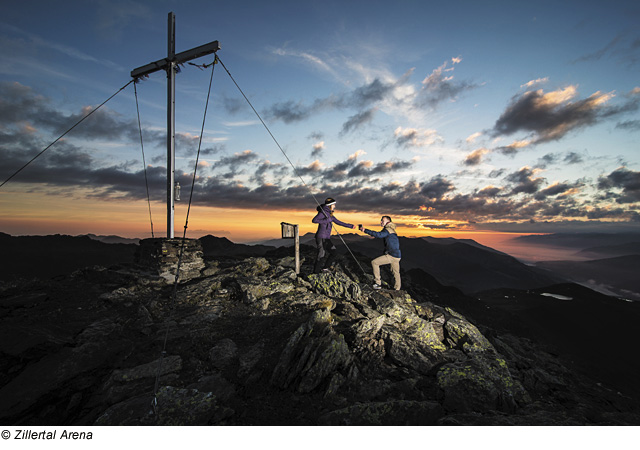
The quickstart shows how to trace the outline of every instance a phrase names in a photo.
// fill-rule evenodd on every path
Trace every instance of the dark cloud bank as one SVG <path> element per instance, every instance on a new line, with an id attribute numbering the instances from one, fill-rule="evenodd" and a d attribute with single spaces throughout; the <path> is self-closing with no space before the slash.
<path id="1" fill-rule="evenodd" d="M 317 162 L 295 169 L 313 189 L 318 200 L 331 195 L 339 200 L 340 210 L 416 216 L 424 217 L 426 227 L 451 227 L 447 225 L 429 224 L 430 220 L 451 220 L 481 228 L 498 227 L 501 222 L 526 224 L 528 228 L 535 229 L 536 225 L 556 221 L 567 223 L 589 219 L 593 221 L 619 220 L 629 223 L 640 223 L 636 205 L 640 200 L 640 173 L 623 166 L 589 184 L 585 181 L 549 183 L 535 169 L 526 167 L 512 173 L 498 172 L 494 175 L 497 186 L 491 186 L 468 193 L 459 193 L 454 180 L 442 174 L 423 180 L 415 179 L 403 183 L 391 182 L 398 173 L 414 168 L 415 161 L 397 159 L 375 163 L 353 156 L 328 167 Z M 258 209 L 298 210 L 315 208 L 308 188 L 301 184 L 290 167 L 265 160 L 250 150 L 230 155 L 222 145 L 207 151 L 219 157 L 217 162 L 200 170 L 194 194 L 194 205 Z M 97 199 L 146 199 L 141 163 L 134 161 L 100 168 L 89 152 L 79 147 L 71 139 L 59 142 L 56 147 L 17 177 L 16 182 L 31 183 L 32 189 L 46 191 L 53 188 L 80 187 Z M 0 155 L 3 161 L 0 176 L 3 180 L 45 146 L 38 132 L 30 129 L 57 131 L 74 121 L 77 116 L 59 113 L 43 98 L 21 84 L 0 84 L 0 119 L 5 124 L 0 130 Z M 589 108 L 584 101 L 573 107 L 550 110 L 537 106 L 535 100 L 540 94 L 529 94 L 513 101 L 494 127 L 502 133 L 530 130 L 540 139 L 558 138 L 557 122 L 570 123 L 575 127 L 618 114 L 615 109 Z M 95 122 L 73 136 L 91 140 L 111 138 L 132 143 L 139 143 L 137 125 L 106 109 Z M 373 83 L 352 94 L 350 102 L 366 108 L 391 88 L 381 83 Z M 153 200 L 165 201 L 165 167 L 149 166 L 147 172 Z M 580 155 L 568 154 L 564 156 L 548 155 L 544 164 L 580 162 Z M 176 177 L 183 187 L 191 185 L 192 174 L 178 171 Z M 578 196 L 571 194 L 593 188 L 597 196 Z M 637 108 L 635 99 L 617 110 Z M 164 136 L 154 136 L 159 142 L 164 143 Z"/>

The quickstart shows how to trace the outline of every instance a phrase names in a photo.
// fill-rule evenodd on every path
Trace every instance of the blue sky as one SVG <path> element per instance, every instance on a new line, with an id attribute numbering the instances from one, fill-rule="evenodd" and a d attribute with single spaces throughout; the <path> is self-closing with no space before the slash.
<path id="1" fill-rule="evenodd" d="M 331 196 L 338 198 L 342 220 L 361 221 L 389 213 L 411 234 L 482 230 L 528 232 L 637 229 L 640 182 L 639 138 L 640 134 L 640 5 L 632 1 L 566 2 L 284 2 L 208 2 L 188 1 L 108 1 L 22 2 L 5 6 L 0 24 L 0 42 L 7 53 L 0 71 L 1 177 L 3 181 L 77 120 L 128 82 L 130 70 L 166 56 L 168 11 L 176 13 L 176 48 L 178 52 L 219 39 L 221 59 L 252 102 L 318 199 Z M 96 230 L 96 211 L 110 211 L 102 221 L 119 233 L 143 237 L 148 219 L 134 96 L 130 86 L 0 190 L 0 230 L 14 234 Z M 194 198 L 198 230 L 245 239 L 267 236 L 230 213 L 242 211 L 256 222 L 275 219 L 264 211 L 296 216 L 315 209 L 314 201 L 220 65 L 216 66 Z M 163 228 L 166 79 L 160 71 L 137 85 L 155 220 Z M 186 192 L 195 160 L 210 72 L 186 64 L 177 78 L 177 177 Z M 223 214 L 228 219 L 222 226 L 216 218 Z M 213 57 L 202 57 L 197 63 L 210 63 Z M 115 223 L 127 222 L 126 230 Z"/>

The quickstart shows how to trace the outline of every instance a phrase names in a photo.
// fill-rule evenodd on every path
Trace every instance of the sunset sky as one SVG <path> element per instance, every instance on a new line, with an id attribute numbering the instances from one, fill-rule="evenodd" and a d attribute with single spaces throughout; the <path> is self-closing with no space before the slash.
<path id="1" fill-rule="evenodd" d="M 119 1 L 23 1 L 4 5 L 0 28 L 4 62 L 0 70 L 0 184 L 91 110 L 129 82 L 131 70 L 167 56 L 167 13 L 175 12 L 177 53 L 218 39 L 222 49 L 217 53 L 298 170 L 298 177 L 222 67 L 216 64 L 187 237 L 215 234 L 241 243 L 279 237 L 281 221 L 301 224 L 302 234 L 314 230 L 315 200 L 336 197 L 338 219 L 375 226 L 383 213 L 392 216 L 402 234 L 465 237 L 489 233 L 540 233 L 586 231 L 640 231 L 640 4 L 636 1 L 489 2 L 373 1 Z M 12 234 L 111 234 L 142 238 L 151 236 L 133 83 L 0 189 L 0 232 Z M 175 236 L 182 234 L 211 70 L 186 64 L 176 79 L 177 178 L 182 188 L 182 200 L 176 205 Z M 166 75 L 159 71 L 137 85 L 155 234 L 166 236 Z M 193 62 L 210 64 L 212 55 Z"/>

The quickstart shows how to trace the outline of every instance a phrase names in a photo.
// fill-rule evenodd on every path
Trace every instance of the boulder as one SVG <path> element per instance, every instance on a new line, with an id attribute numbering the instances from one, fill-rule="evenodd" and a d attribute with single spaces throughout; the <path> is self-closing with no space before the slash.
<path id="1" fill-rule="evenodd" d="M 530 400 L 529 395 L 518 381 L 512 378 L 506 363 L 503 359 L 477 355 L 467 360 L 446 364 L 440 368 L 437 374 L 437 383 L 444 393 L 443 407 L 448 411 L 465 413 L 472 412 L 501 411 L 511 413 L 515 411 L 519 404 L 527 404 Z"/>
<path id="2" fill-rule="evenodd" d="M 348 278 L 342 273 L 323 273 L 319 274 L 314 274 L 307 276 L 313 290 L 317 293 L 325 295 L 332 298 L 337 298 L 348 301 L 359 302 L 362 296 L 362 291 L 359 285 Z"/>

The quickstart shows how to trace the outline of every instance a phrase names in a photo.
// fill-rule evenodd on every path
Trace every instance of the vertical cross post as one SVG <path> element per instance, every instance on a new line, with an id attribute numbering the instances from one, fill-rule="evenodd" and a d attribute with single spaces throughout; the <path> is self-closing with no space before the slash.
<path id="1" fill-rule="evenodd" d="M 166 70 L 167 74 L 167 239 L 174 239 L 175 194 L 175 77 L 176 73 L 175 56 L 175 14 L 171 11 L 168 16 L 168 47 L 167 60 L 168 62 Z"/>
<path id="2" fill-rule="evenodd" d="M 171 11 L 168 16 L 168 45 L 167 58 L 162 59 L 137 68 L 131 71 L 132 78 L 139 79 L 159 70 L 165 70 L 167 74 L 167 238 L 174 239 L 175 185 L 175 80 L 177 65 L 218 51 L 220 47 L 218 40 L 175 54 L 175 14 Z"/>

